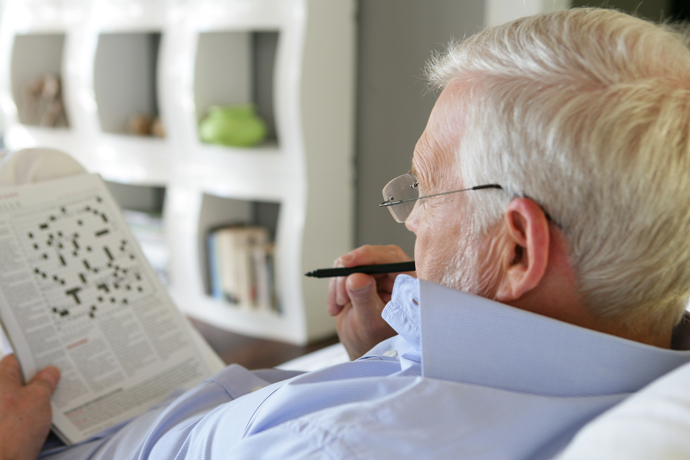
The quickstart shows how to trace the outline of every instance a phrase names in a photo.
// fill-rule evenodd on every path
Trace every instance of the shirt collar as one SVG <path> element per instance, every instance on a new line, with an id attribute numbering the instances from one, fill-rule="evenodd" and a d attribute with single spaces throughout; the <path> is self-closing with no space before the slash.
<path id="1" fill-rule="evenodd" d="M 399 275 L 395 281 L 391 299 L 382 312 L 383 319 L 403 338 L 417 351 L 421 352 L 420 303 L 420 298 L 419 279 L 406 275 Z"/>
<path id="2" fill-rule="evenodd" d="M 391 301 L 384 310 L 383 317 L 409 343 L 422 351 L 422 371 L 424 376 L 481 385 L 511 391 L 559 396 L 586 396 L 635 392 L 655 379 L 690 360 L 690 351 L 667 350 L 639 343 L 573 325 L 405 275 L 399 275 L 396 280 Z"/>

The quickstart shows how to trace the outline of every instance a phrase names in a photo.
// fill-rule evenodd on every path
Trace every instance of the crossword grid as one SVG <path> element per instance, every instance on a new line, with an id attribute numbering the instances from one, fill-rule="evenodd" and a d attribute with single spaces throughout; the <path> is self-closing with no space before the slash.
<path id="1" fill-rule="evenodd" d="M 133 304 L 152 293 L 153 289 L 145 273 L 133 239 L 127 233 L 118 228 L 110 218 L 111 213 L 99 195 L 81 197 L 61 206 L 38 206 L 21 213 L 15 220 L 15 228 L 34 275 L 46 298 L 56 327 L 63 332 L 88 326 L 93 319 L 114 313 Z"/>

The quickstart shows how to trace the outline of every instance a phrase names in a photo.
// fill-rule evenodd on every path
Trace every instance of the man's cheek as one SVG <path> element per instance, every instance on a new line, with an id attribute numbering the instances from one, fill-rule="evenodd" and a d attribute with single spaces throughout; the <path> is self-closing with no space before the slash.
<path id="1" fill-rule="evenodd" d="M 414 251 L 417 276 L 422 279 L 431 280 L 429 277 L 429 272 L 435 269 L 435 267 L 438 263 L 438 256 L 435 252 L 437 248 L 431 235 L 427 232 L 417 233 Z"/>

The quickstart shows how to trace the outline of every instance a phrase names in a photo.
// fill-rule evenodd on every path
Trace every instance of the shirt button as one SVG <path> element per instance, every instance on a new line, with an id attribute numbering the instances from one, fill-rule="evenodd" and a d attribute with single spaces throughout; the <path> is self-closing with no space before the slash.
<path id="1" fill-rule="evenodd" d="M 396 350 L 392 349 L 383 353 L 383 356 L 390 357 L 395 357 L 399 354 L 398 353 Z"/>

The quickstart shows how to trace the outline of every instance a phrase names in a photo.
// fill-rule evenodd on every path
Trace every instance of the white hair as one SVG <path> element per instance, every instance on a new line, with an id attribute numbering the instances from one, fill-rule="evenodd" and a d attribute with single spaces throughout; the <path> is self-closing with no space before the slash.
<path id="1" fill-rule="evenodd" d="M 538 202 L 568 238 L 570 260 L 578 280 L 581 297 L 593 314 L 622 321 L 630 328 L 661 331 L 679 321 L 690 293 L 690 94 L 690 52 L 681 33 L 610 9 L 572 9 L 524 18 L 479 32 L 430 61 L 427 73 L 432 84 L 440 88 L 457 81 L 463 85 L 462 110 L 467 120 L 461 144 L 457 150 L 457 168 L 465 186 L 500 183 L 508 193 L 473 193 L 467 197 L 484 231 L 498 223 L 510 199 L 524 195 Z"/>

